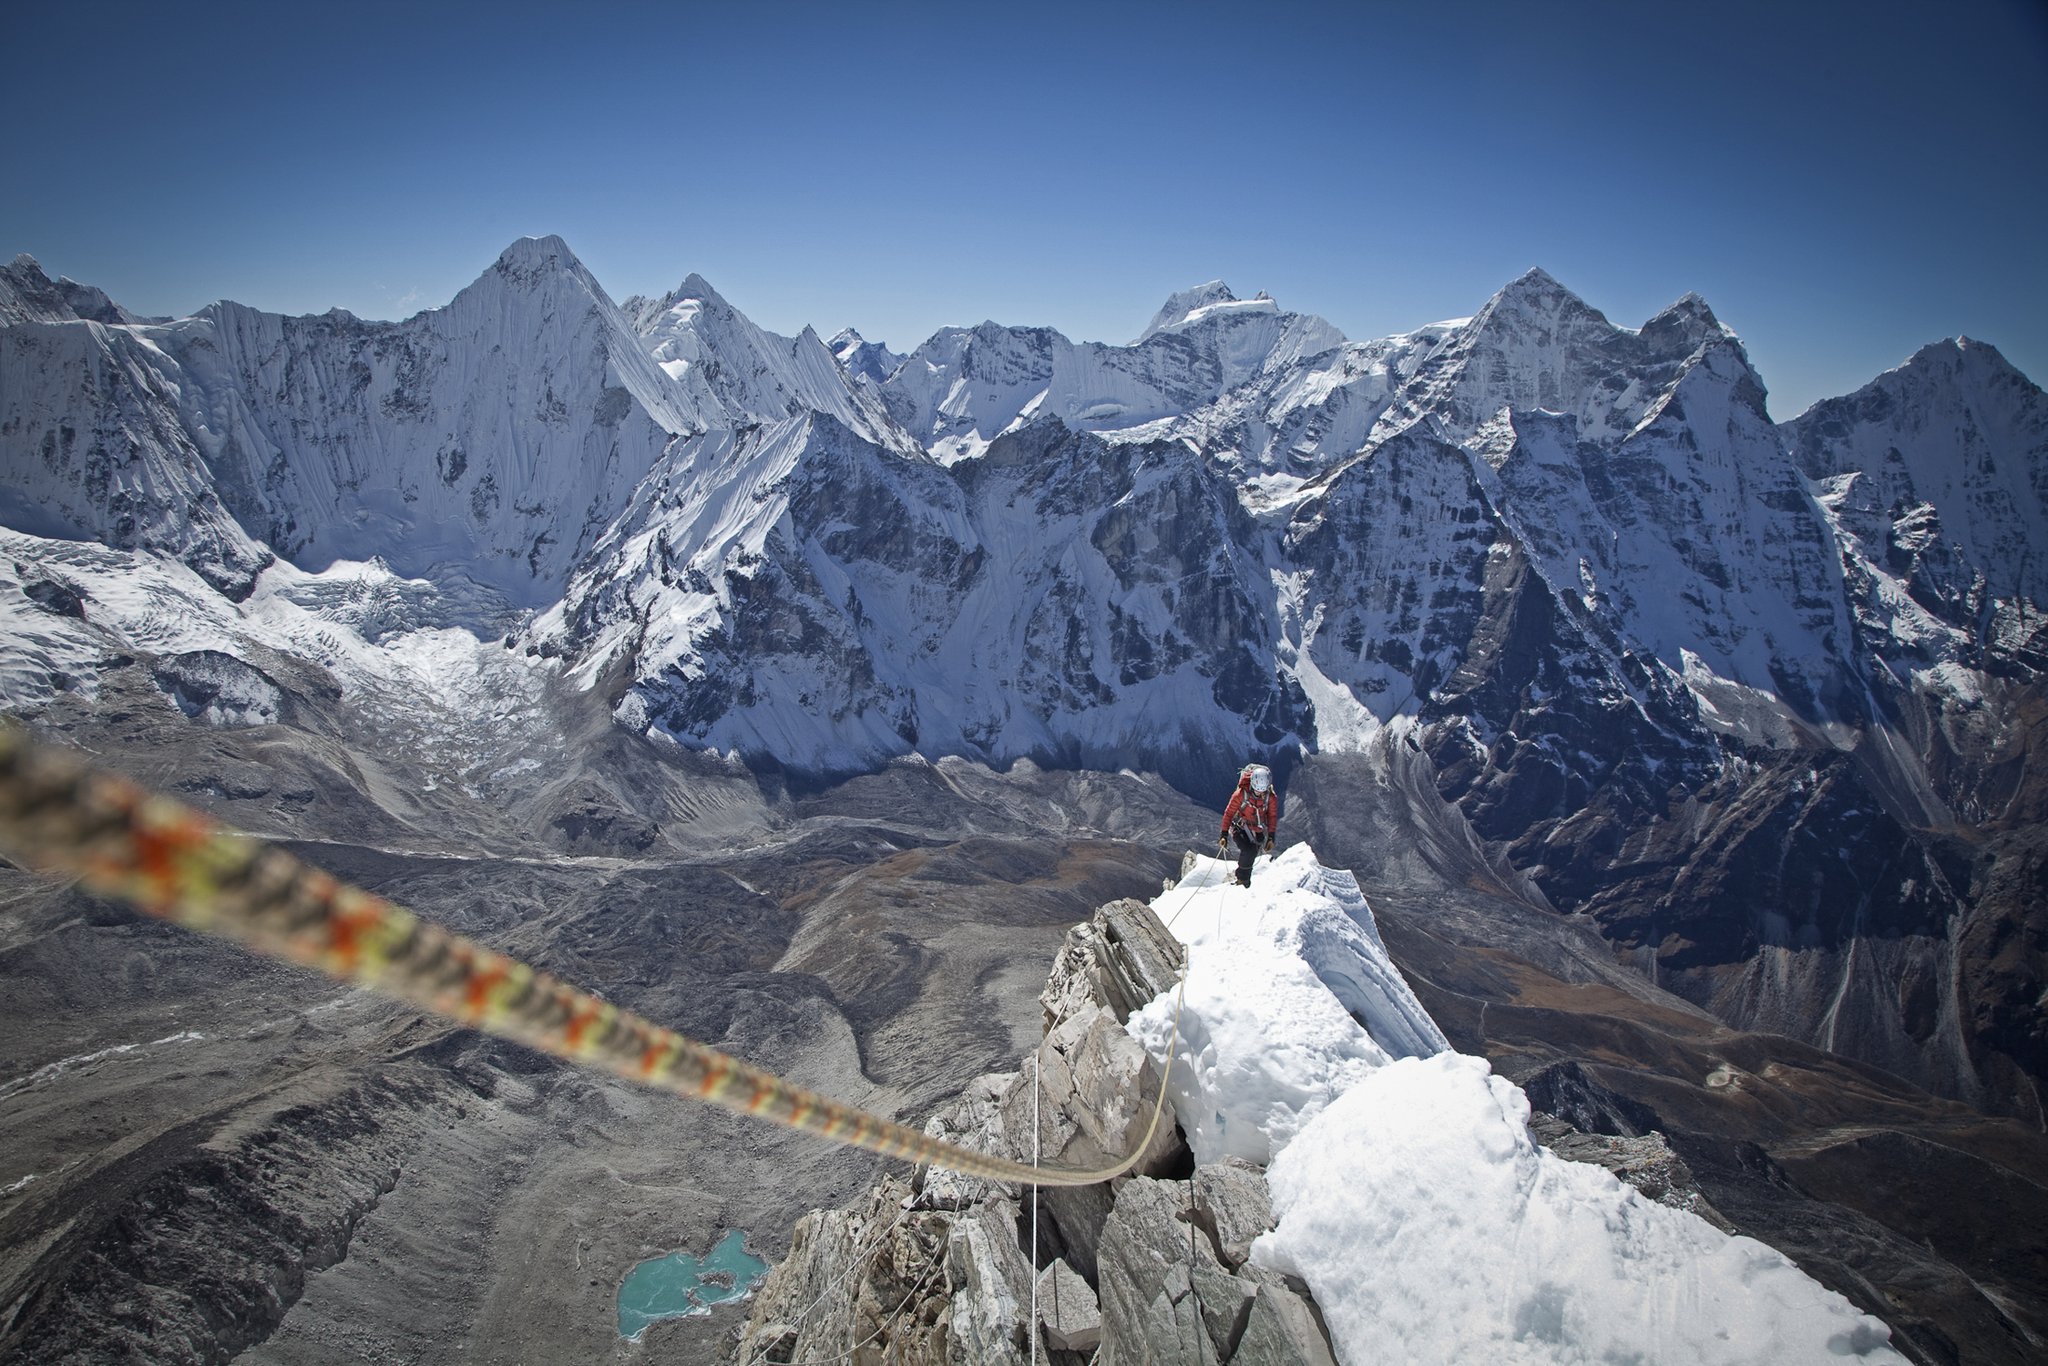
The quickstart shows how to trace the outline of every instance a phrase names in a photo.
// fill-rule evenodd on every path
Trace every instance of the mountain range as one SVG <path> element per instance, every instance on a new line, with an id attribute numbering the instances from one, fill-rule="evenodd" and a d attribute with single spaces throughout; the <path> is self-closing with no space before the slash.
<path id="1" fill-rule="evenodd" d="M 2047 822 L 2048 397 L 1982 341 L 1936 341 L 1862 389 L 1779 423 L 1738 336 L 1690 294 L 1636 328 L 1616 325 L 1541 270 L 1513 280 L 1471 316 L 1368 342 L 1215 281 L 1172 296 L 1130 345 L 1075 342 L 1046 327 L 949 327 L 901 356 L 850 331 L 784 338 L 757 327 L 695 274 L 663 298 L 613 301 L 558 237 L 520 240 L 448 305 L 399 322 L 271 315 L 223 302 L 184 319 L 144 319 L 22 257 L 0 271 L 0 698 L 49 726 L 146 698 L 220 735 L 283 725 L 421 765 L 395 797 L 364 769 L 240 814 L 289 834 L 306 802 L 357 801 L 390 844 L 480 804 L 476 839 L 638 857 L 727 837 L 718 791 L 765 783 L 791 800 L 897 770 L 1151 775 L 1205 804 L 1245 760 L 1272 763 L 1323 854 L 1412 899 L 1410 940 L 1394 915 L 1388 943 L 1417 976 L 1438 947 L 1516 955 L 1565 985 L 1652 1001 L 1723 1029 L 1784 1038 L 2035 1134 L 2048 1119 Z M 603 719 L 596 743 L 695 775 L 651 808 L 647 778 L 551 771 L 568 716 Z"/>

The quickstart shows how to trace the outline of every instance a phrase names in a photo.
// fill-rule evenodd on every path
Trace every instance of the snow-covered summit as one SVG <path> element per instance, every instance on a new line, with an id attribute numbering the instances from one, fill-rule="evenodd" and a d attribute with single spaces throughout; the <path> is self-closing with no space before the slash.
<path id="1" fill-rule="evenodd" d="M 1852 394 L 1820 402 L 1780 428 L 1803 472 L 1826 485 L 1829 504 L 1842 510 L 1849 532 L 1868 543 L 1874 564 L 1903 571 L 1902 581 L 1918 600 L 1940 607 L 1973 635 L 1981 633 L 1986 592 L 2048 601 L 2048 396 L 1989 344 L 1960 336 L 1931 344 Z"/>
<path id="2" fill-rule="evenodd" d="M 90 321 L 109 324 L 137 323 L 145 320 L 114 303 L 102 290 L 62 277 L 52 282 L 34 257 L 24 252 L 0 270 L 0 327 L 26 322 Z"/>
<path id="3" fill-rule="evenodd" d="M 844 328 L 825 343 L 849 375 L 857 382 L 865 381 L 877 385 L 885 382 L 903 360 L 884 344 L 866 341 L 856 329 Z"/>
<path id="4" fill-rule="evenodd" d="M 1225 282 L 1218 279 L 1171 294 L 1145 328 L 1130 344 L 1138 345 L 1154 334 L 1185 322 L 1198 310 L 1215 304 L 1237 302 L 1236 297 Z"/>
<path id="5" fill-rule="evenodd" d="M 855 388 L 832 350 L 808 327 L 795 338 L 782 337 L 757 326 L 715 290 L 700 274 L 692 273 L 674 290 L 659 299 L 629 298 L 622 307 L 650 357 L 712 422 L 729 425 L 778 420 L 810 411 L 826 413 L 879 444 L 907 450 L 910 444 L 869 391 Z"/>
<path id="6" fill-rule="evenodd" d="M 1734 339 L 1735 335 L 1715 314 L 1705 299 L 1695 292 L 1689 292 L 1645 323 L 1640 330 L 1640 335 L 1647 344 L 1661 351 L 1674 350 L 1683 347 L 1697 348 L 1711 340 L 1723 338 Z"/>
<path id="7" fill-rule="evenodd" d="M 586 269 L 564 239 L 557 235 L 549 235 L 521 237 L 507 246 L 495 261 L 492 269 L 506 275 L 537 277 L 552 269 L 559 268 L 577 272 L 585 278 L 590 278 Z"/>

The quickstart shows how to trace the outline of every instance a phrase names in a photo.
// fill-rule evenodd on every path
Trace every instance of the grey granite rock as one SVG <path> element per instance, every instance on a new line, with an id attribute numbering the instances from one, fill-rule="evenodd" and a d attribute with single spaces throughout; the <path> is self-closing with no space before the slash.
<path id="1" fill-rule="evenodd" d="M 1046 1345 L 1053 1350 L 1087 1352 L 1098 1346 L 1102 1336 L 1102 1316 L 1094 1288 L 1062 1259 L 1056 1260 L 1039 1274 L 1037 1287 L 1038 1319 Z"/>
<path id="2" fill-rule="evenodd" d="M 1197 1168 L 1193 1177 L 1196 1223 L 1214 1239 L 1222 1263 L 1234 1271 L 1248 1260 L 1251 1242 L 1273 1226 L 1270 1194 L 1263 1171 L 1249 1162 L 1234 1158 Z"/>
<path id="3" fill-rule="evenodd" d="M 946 1360 L 956 1366 L 1007 1366 L 1026 1362 L 1026 1328 L 1032 1273 L 1016 1238 L 1017 1208 L 1011 1201 L 996 1199 L 955 1220 L 947 1252 L 948 1272 L 953 1285 L 951 1333 Z"/>
<path id="4" fill-rule="evenodd" d="M 1275 1276 L 1262 1277 L 1243 1332 L 1230 1366 L 1336 1366 L 1325 1332 L 1309 1303 Z"/>

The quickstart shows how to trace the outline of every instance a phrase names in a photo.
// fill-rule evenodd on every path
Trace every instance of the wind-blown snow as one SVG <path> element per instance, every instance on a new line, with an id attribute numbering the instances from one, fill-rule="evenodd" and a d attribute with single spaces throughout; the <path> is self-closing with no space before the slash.
<path id="1" fill-rule="evenodd" d="M 1253 1245 L 1255 1262 L 1305 1279 L 1323 1312 L 1340 1362 L 1703 1363 L 1808 1362 L 1848 1357 L 1899 1363 L 1885 1327 L 1757 1240 L 1729 1236 L 1690 1213 L 1654 1203 L 1601 1167 L 1559 1159 L 1530 1137 L 1528 1099 L 1480 1059 L 1454 1052 L 1386 955 L 1365 899 L 1349 874 L 1322 868 L 1305 844 L 1257 864 L 1251 889 L 1238 889 L 1225 862 L 1201 858 L 1180 885 L 1153 903 L 1190 955 L 1168 1088 L 1199 1164 L 1234 1155 L 1267 1163 L 1277 1227 Z M 1132 1015 L 1130 1031 L 1154 1053 L 1165 1049 L 1176 1014 L 1172 991 Z"/>

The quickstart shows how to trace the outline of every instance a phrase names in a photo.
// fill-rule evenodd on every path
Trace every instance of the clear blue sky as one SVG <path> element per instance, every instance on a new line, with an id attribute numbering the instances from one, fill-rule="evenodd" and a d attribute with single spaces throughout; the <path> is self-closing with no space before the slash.
<path id="1" fill-rule="evenodd" d="M 1993 343 L 2039 383 L 2048 379 L 2048 7 L 2039 0 L 1643 3 L 1063 4 L 667 4 L 107 3 L 19 0 L 8 8 L 9 77 L 0 86 L 0 260 L 22 251 L 144 313 L 187 313 L 223 296 L 269 310 L 397 317 L 444 303 L 519 235 L 561 233 L 615 298 L 666 290 L 697 270 L 758 323 L 784 333 L 849 325 L 904 351 L 946 323 L 1049 324 L 1078 339 L 1128 341 L 1170 291 L 1218 276 L 1367 338 L 1474 311 L 1509 278 L 1539 264 L 1617 322 L 1633 325 L 1693 289 L 1745 338 L 1780 418 L 1861 384 L 1929 341 L 1961 332 Z"/>

